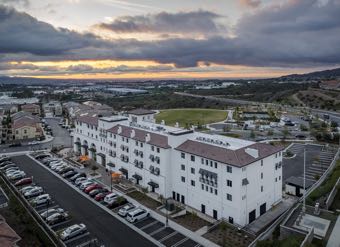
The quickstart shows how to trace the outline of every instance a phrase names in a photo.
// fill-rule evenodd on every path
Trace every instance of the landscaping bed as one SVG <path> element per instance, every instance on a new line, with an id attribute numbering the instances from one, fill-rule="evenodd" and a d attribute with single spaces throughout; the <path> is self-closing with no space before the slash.
<path id="1" fill-rule="evenodd" d="M 162 204 L 159 202 L 149 197 L 145 194 L 139 191 L 133 191 L 128 193 L 127 194 L 127 195 L 136 200 L 145 206 L 150 208 L 155 209 L 161 206 Z"/>
<path id="2" fill-rule="evenodd" d="M 214 228 L 214 229 L 203 235 L 203 237 L 221 246 L 226 247 L 235 247 L 233 246 L 242 247 L 247 247 L 255 238 L 255 237 L 243 231 L 239 231 L 234 227 L 224 222 L 223 222 L 219 224 Z"/>
<path id="3" fill-rule="evenodd" d="M 196 231 L 201 228 L 210 224 L 209 222 L 199 217 L 195 214 L 191 213 L 186 213 L 185 215 L 174 218 L 172 218 L 172 220 L 185 227 L 192 231 Z"/>

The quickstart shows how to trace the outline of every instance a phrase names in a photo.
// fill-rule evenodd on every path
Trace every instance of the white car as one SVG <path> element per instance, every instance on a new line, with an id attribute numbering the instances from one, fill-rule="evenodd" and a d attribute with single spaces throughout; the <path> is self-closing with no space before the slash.
<path id="1" fill-rule="evenodd" d="M 7 177 L 10 179 L 14 179 L 20 177 L 22 178 L 26 176 L 26 173 L 23 171 L 15 171 L 17 172 L 10 173 Z"/>
<path id="2" fill-rule="evenodd" d="M 21 170 L 10 170 L 5 173 L 5 174 L 7 177 L 14 174 L 22 172 Z"/>
<path id="3" fill-rule="evenodd" d="M 76 224 L 67 228 L 63 231 L 61 232 L 60 237 L 63 241 L 70 239 L 86 232 L 87 232 L 87 230 L 85 224 Z"/>
<path id="4" fill-rule="evenodd" d="M 90 180 L 91 181 L 86 181 L 80 184 L 79 188 L 82 190 L 83 190 L 87 187 L 93 184 L 95 184 L 95 182 Z"/>
<path id="5" fill-rule="evenodd" d="M 5 171 L 5 173 L 7 173 L 11 171 L 14 171 L 19 170 L 19 167 L 15 166 L 13 167 L 7 168 Z"/>
<path id="6" fill-rule="evenodd" d="M 9 175 L 9 179 L 14 180 L 18 180 L 26 177 L 26 175 L 23 171 L 22 173 L 17 173 L 10 176 Z"/>
<path id="7" fill-rule="evenodd" d="M 50 168 L 53 170 L 57 168 L 58 167 L 65 165 L 65 163 L 61 161 L 60 162 L 52 164 L 51 166 L 50 164 Z"/>
<path id="8" fill-rule="evenodd" d="M 149 216 L 149 212 L 144 209 L 140 208 L 137 208 L 127 213 L 126 218 L 127 221 L 131 223 L 133 223 L 137 221 L 141 220 Z"/>
<path id="9" fill-rule="evenodd" d="M 40 195 L 33 199 L 31 202 L 34 206 L 37 206 L 49 203 L 51 200 L 50 195 L 48 194 L 44 194 Z"/>
<path id="10" fill-rule="evenodd" d="M 44 219 L 45 219 L 50 216 L 56 213 L 64 213 L 64 209 L 60 208 L 52 208 L 50 209 L 49 209 L 40 214 L 40 216 Z"/>
<path id="11" fill-rule="evenodd" d="M 114 193 L 111 193 L 107 195 L 104 197 L 104 202 L 108 204 L 112 204 L 118 197 L 118 195 Z"/>
<path id="12" fill-rule="evenodd" d="M 40 143 L 37 141 L 31 141 L 33 142 L 29 142 L 28 145 L 36 145 Z"/>
<path id="13" fill-rule="evenodd" d="M 56 212 L 58 213 L 55 213 L 51 215 L 46 218 L 46 223 L 50 225 L 54 225 L 58 223 L 63 222 L 68 218 L 68 214 L 65 212 L 61 212 L 63 213 Z"/>
<path id="14" fill-rule="evenodd" d="M 66 164 L 62 163 L 55 165 L 50 168 L 54 171 L 55 171 L 60 168 L 62 168 L 66 166 Z"/>
<path id="15" fill-rule="evenodd" d="M 88 180 L 86 177 L 79 177 L 81 178 L 77 178 L 75 181 L 75 185 L 77 185 L 77 186 L 84 182 Z"/>
<path id="16" fill-rule="evenodd" d="M 59 160 L 52 161 L 49 163 L 48 164 L 49 167 L 51 168 L 56 165 L 62 164 L 64 162 L 62 160 L 58 159 Z"/>
<path id="17" fill-rule="evenodd" d="M 30 185 L 28 186 L 26 186 L 21 189 L 20 192 L 23 194 L 35 188 L 36 188 L 36 186 Z"/>
<path id="18" fill-rule="evenodd" d="M 128 214 L 127 213 L 135 209 L 137 207 L 131 203 L 129 203 L 127 204 L 123 207 L 119 209 L 118 214 L 123 217 L 124 217 Z"/>
<path id="19" fill-rule="evenodd" d="M 42 187 L 36 187 L 24 193 L 24 197 L 27 198 L 29 198 L 41 195 L 43 192 L 43 191 Z"/>

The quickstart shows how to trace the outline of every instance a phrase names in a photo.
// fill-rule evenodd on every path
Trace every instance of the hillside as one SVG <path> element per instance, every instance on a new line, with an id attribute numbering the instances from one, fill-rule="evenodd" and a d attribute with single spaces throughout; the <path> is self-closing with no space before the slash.
<path id="1" fill-rule="evenodd" d="M 293 74 L 285 76 L 280 77 L 279 79 L 286 80 L 305 80 L 309 79 L 310 80 L 325 79 L 329 79 L 340 78 L 340 68 L 335 68 L 337 69 L 332 69 L 328 70 L 318 71 L 305 74 Z"/>

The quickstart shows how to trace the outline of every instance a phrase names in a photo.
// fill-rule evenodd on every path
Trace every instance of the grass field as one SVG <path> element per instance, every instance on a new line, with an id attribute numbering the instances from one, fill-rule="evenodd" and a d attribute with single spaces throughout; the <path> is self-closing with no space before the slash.
<path id="1" fill-rule="evenodd" d="M 217 122 L 225 120 L 227 116 L 227 112 L 222 110 L 210 109 L 192 109 L 174 109 L 164 110 L 160 111 L 160 113 L 156 115 L 156 120 L 159 124 L 163 119 L 166 125 L 174 126 L 177 121 L 181 127 L 185 127 L 193 125 L 200 125 Z"/>

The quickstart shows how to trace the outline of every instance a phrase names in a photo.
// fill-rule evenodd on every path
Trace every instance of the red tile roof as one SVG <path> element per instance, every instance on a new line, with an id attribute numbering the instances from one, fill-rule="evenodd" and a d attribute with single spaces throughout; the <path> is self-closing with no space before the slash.
<path id="1" fill-rule="evenodd" d="M 231 165 L 239 167 L 242 167 L 280 151 L 284 149 L 282 147 L 274 146 L 268 144 L 260 143 L 255 143 L 251 145 L 236 150 L 232 150 L 217 146 L 209 144 L 191 140 L 187 140 L 176 148 L 176 150 L 192 154 L 209 159 L 217 161 L 222 163 Z M 255 158 L 247 153 L 245 149 L 250 148 L 258 150 L 259 154 L 259 158 Z"/>
<path id="2" fill-rule="evenodd" d="M 79 122 L 86 123 L 91 125 L 98 126 L 98 117 L 84 116 L 79 116 L 77 119 Z"/>
<path id="3" fill-rule="evenodd" d="M 26 126 L 38 127 L 38 125 L 40 122 L 39 118 L 37 118 L 33 116 L 27 116 L 29 115 L 25 116 L 24 116 L 17 119 L 13 120 L 13 126 L 12 124 L 13 129 L 17 129 Z"/>
<path id="4" fill-rule="evenodd" d="M 163 148 L 170 148 L 169 144 L 168 143 L 168 137 L 166 136 L 155 133 L 126 126 L 120 125 L 116 125 L 110 129 L 106 130 L 114 134 L 118 134 L 118 128 L 121 127 L 123 131 L 118 135 L 126 137 L 131 138 L 131 133 L 133 129 L 135 131 L 135 135 L 132 139 L 142 142 L 145 142 L 145 138 L 147 134 L 150 134 L 150 141 L 147 142 L 148 144 Z"/>

